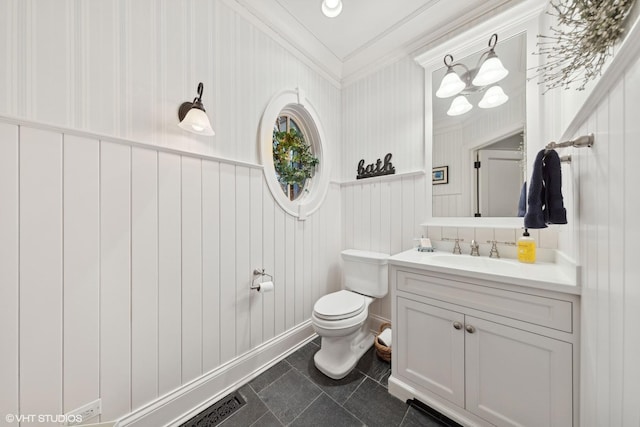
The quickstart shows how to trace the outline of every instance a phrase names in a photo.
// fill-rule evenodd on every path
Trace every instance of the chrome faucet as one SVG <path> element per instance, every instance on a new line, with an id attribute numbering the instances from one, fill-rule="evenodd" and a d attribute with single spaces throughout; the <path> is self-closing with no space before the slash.
<path id="1" fill-rule="evenodd" d="M 471 250 L 470 255 L 473 256 L 479 256 L 479 243 L 474 240 L 472 240 L 471 243 Z"/>
<path id="2" fill-rule="evenodd" d="M 455 245 L 454 243 L 453 253 L 456 254 L 460 254 L 462 253 L 461 248 L 459 244 L 460 239 L 455 239 Z"/>
<path id="3" fill-rule="evenodd" d="M 491 258 L 500 258 L 500 254 L 499 254 L 497 246 L 498 243 L 510 246 L 515 246 L 517 242 L 504 242 L 493 240 L 488 240 L 487 243 L 491 243 L 492 245 L 489 256 Z"/>
<path id="4" fill-rule="evenodd" d="M 455 254 L 462 254 L 461 248 L 459 244 L 460 241 L 464 241 L 464 239 L 454 238 L 456 239 L 448 238 L 442 238 L 443 241 L 454 241 L 454 245 L 452 253 Z"/>
<path id="5" fill-rule="evenodd" d="M 492 244 L 489 256 L 491 258 L 500 258 L 500 256 L 497 247 L 497 241 L 493 240 L 494 241 L 487 241 L 487 243 L 491 243 Z"/>

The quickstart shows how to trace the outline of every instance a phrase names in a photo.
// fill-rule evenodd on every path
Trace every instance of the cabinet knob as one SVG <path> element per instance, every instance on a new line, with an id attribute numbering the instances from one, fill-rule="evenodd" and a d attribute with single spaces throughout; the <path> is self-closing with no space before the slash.
<path id="1" fill-rule="evenodd" d="M 453 327 L 457 330 L 458 330 L 462 329 L 463 325 L 460 322 L 456 321 L 453 323 Z"/>
<path id="2" fill-rule="evenodd" d="M 471 325 L 466 325 L 465 328 L 467 332 L 472 334 L 473 333 L 476 331 L 475 327 Z"/>

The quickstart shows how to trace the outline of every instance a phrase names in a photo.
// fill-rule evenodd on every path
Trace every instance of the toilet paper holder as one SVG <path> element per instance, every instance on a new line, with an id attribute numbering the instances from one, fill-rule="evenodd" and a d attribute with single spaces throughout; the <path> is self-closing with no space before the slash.
<path id="1" fill-rule="evenodd" d="M 255 283 L 258 278 L 261 277 L 267 276 L 268 277 L 273 281 L 273 276 L 267 273 L 266 273 L 264 268 L 260 269 L 254 269 L 253 273 L 254 277 L 254 278 L 250 287 L 251 290 L 260 290 L 260 283 Z"/>

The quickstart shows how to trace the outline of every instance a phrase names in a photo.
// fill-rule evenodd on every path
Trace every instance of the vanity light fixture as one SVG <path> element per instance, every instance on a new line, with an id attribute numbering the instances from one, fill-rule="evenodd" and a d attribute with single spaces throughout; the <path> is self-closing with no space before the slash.
<path id="1" fill-rule="evenodd" d="M 478 105 L 479 107 L 484 109 L 493 108 L 501 105 L 507 102 L 509 98 L 504 92 L 502 88 L 498 85 L 494 85 L 488 89 L 481 100 Z"/>
<path id="2" fill-rule="evenodd" d="M 467 86 L 453 69 L 454 65 L 464 65 L 462 64 L 453 64 L 453 55 L 447 54 L 444 59 L 444 62 L 448 69 L 435 95 L 440 98 L 447 98 L 458 94 L 463 91 L 466 86 Z M 446 61 L 449 57 L 449 62 Z"/>
<path id="3" fill-rule="evenodd" d="M 440 98 L 447 98 L 458 95 L 453 101 L 447 113 L 450 116 L 461 115 L 471 110 L 472 106 L 464 95 L 483 90 L 487 87 L 505 78 L 509 73 L 500 60 L 495 52 L 495 47 L 498 40 L 497 34 L 493 34 L 488 42 L 489 50 L 481 55 L 475 68 L 470 69 L 461 62 L 454 63 L 453 55 L 449 54 L 445 55 L 444 62 L 447 67 L 447 71 L 435 95 Z M 489 88 L 479 103 L 479 108 L 492 108 L 504 104 L 509 98 L 500 87 L 496 85 Z M 465 72 L 461 76 L 453 69 L 457 66 L 464 68 Z"/>
<path id="4" fill-rule="evenodd" d="M 198 96 L 191 102 L 183 102 L 179 108 L 178 115 L 180 121 L 178 126 L 183 129 L 199 135 L 213 136 L 215 133 L 212 128 L 209 120 L 202 103 L 203 84 L 201 81 L 198 86 Z"/>
<path id="5" fill-rule="evenodd" d="M 324 15 L 330 18 L 336 17 L 341 13 L 342 9 L 342 0 L 323 0 L 321 8 Z"/>
<path id="6" fill-rule="evenodd" d="M 473 108 L 471 103 L 467 99 L 464 95 L 458 95 L 453 101 L 448 111 L 447 110 L 447 115 L 452 116 L 456 116 L 464 114 L 471 110 Z"/>
<path id="7" fill-rule="evenodd" d="M 488 46 L 490 47 L 489 51 L 482 55 L 481 58 L 486 54 L 487 56 L 482 63 L 477 73 L 473 79 L 472 84 L 476 86 L 486 86 L 498 82 L 507 76 L 509 72 L 503 65 L 495 52 L 495 48 L 498 38 L 497 34 L 493 34 L 490 39 Z"/>

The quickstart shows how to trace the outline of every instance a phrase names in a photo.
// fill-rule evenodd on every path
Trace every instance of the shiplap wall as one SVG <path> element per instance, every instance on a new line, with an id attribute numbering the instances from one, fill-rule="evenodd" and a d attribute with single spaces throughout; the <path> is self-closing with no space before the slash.
<path id="1" fill-rule="evenodd" d="M 356 179 L 358 162 L 364 158 L 366 164 L 375 163 L 378 158 L 383 159 L 387 153 L 391 152 L 393 156 L 392 161 L 397 173 L 412 172 L 424 169 L 424 107 L 423 103 L 424 95 L 423 69 L 410 58 L 406 57 L 342 89 L 342 139 L 341 154 L 342 180 L 347 181 Z"/>
<path id="2" fill-rule="evenodd" d="M 373 178 L 342 186 L 342 203 L 343 247 L 392 254 L 412 248 L 414 237 L 419 237 L 423 231 L 419 224 L 425 220 L 425 194 L 426 177 L 424 172 L 389 178 Z M 391 319 L 391 302 L 389 293 L 385 298 L 375 300 L 370 307 L 370 313 L 387 320 Z"/>
<path id="3" fill-rule="evenodd" d="M 340 210 L 340 191 L 333 185 L 321 209 L 305 221 L 296 221 L 280 209 L 269 192 L 260 167 L 172 153 L 156 149 L 0 122 L 0 249 L 2 361 L 0 367 L 2 414 L 61 414 L 101 397 L 104 421 L 121 416 L 236 357 L 308 319 L 316 299 L 339 286 L 340 234 L 335 232 L 335 212 Z M 253 269 L 263 267 L 274 275 L 275 291 L 265 295 L 249 290 Z"/>
<path id="4" fill-rule="evenodd" d="M 60 414 L 101 397 L 104 421 L 118 417 L 309 319 L 314 300 L 339 285 L 340 219 L 335 218 L 341 202 L 339 187 L 333 184 L 321 209 L 304 222 L 295 221 L 278 207 L 264 183 L 258 163 L 257 129 L 263 111 L 273 94 L 301 86 L 320 115 L 334 175 L 339 176 L 341 104 L 340 90 L 266 33 L 245 19 L 230 2 L 202 0 L 80 1 L 40 2 L 32 0 L 0 1 L 0 115 L 17 118 L 0 125 L 0 337 L 3 341 L 0 363 L 0 406 L 3 414 Z M 199 80 L 205 84 L 203 101 L 217 135 L 211 139 L 184 132 L 177 127 L 177 106 L 194 98 Z M 259 295 L 248 291 L 251 270 L 262 267 L 275 276 L 276 288 L 272 294 Z M 19 127 L 22 118 L 38 125 Z M 148 146 L 127 143 L 124 139 L 140 141 Z"/>
<path id="5" fill-rule="evenodd" d="M 636 164 L 640 156 L 640 126 L 637 115 L 640 110 L 640 62 L 636 59 L 635 63 L 625 71 L 624 76 L 608 93 L 587 119 L 576 136 L 591 132 L 595 133 L 595 145 L 590 149 L 572 149 L 572 163 L 563 169 L 565 198 L 569 215 L 570 229 L 560 238 L 560 249 L 573 255 L 582 267 L 581 404 L 581 426 L 640 426 L 640 341 L 636 326 L 640 323 L 640 268 L 637 259 L 637 243 L 640 239 L 640 224 L 637 219 L 640 202 L 638 187 L 640 171 Z"/>
<path id="6" fill-rule="evenodd" d="M 251 23 L 233 8 L 234 0 L 139 0 L 132 2 L 116 0 L 95 1 L 67 0 L 44 2 L 33 0 L 2 0 L 0 7 L 0 115 L 14 117 L 174 148 L 179 150 L 256 163 L 259 157 L 256 141 L 260 118 L 271 97 L 282 90 L 302 87 L 321 118 L 336 176 L 339 176 L 340 90 L 271 37 Z M 198 82 L 204 82 L 203 102 L 216 133 L 214 137 L 195 136 L 177 127 L 177 110 L 180 104 L 195 99 Z"/>
<path id="7" fill-rule="evenodd" d="M 423 69 L 410 58 L 406 57 L 342 89 L 342 179 L 347 182 L 341 186 L 342 200 L 343 247 L 393 254 L 412 247 L 414 237 L 419 236 L 421 231 L 418 225 L 424 218 L 425 188 L 426 178 L 424 173 L 413 174 L 412 172 L 424 170 L 424 84 Z M 373 163 L 390 151 L 393 155 L 392 162 L 398 175 L 355 181 L 358 162 L 363 158 L 367 164 Z M 391 320 L 391 302 L 388 296 L 371 304 L 370 313 Z"/>

